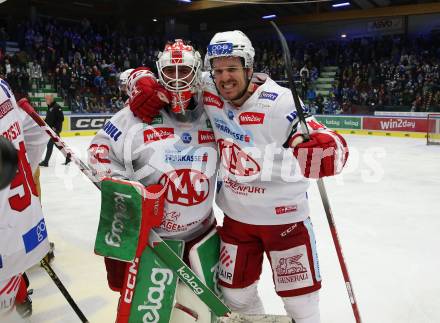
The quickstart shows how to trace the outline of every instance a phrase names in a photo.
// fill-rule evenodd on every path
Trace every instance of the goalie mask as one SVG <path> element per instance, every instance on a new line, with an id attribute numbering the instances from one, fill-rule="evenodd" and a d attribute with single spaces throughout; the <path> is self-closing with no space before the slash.
<path id="1" fill-rule="evenodd" d="M 201 78 L 201 67 L 202 63 L 200 54 L 190 45 L 186 44 L 180 39 L 176 39 L 174 43 L 167 43 L 163 52 L 159 53 L 158 58 L 156 63 L 160 81 L 164 87 L 172 93 L 172 100 L 171 107 L 173 112 L 178 113 L 184 113 L 188 106 L 192 97 L 197 91 L 199 87 Z"/>

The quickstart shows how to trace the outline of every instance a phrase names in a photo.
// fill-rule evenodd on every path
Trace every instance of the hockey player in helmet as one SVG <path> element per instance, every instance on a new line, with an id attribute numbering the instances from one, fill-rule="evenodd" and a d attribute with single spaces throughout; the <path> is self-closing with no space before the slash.
<path id="1" fill-rule="evenodd" d="M 119 74 L 118 81 L 118 87 L 121 93 L 122 98 L 124 101 L 125 102 L 128 98 L 127 90 L 127 86 L 128 78 L 130 74 L 134 69 L 127 69 Z"/>
<path id="2" fill-rule="evenodd" d="M 300 128 L 290 139 L 288 149 L 282 147 L 288 136 L 293 123 L 298 124 L 297 114 L 291 91 L 280 86 L 268 77 L 253 80 L 253 64 L 255 51 L 249 38 L 239 30 L 216 33 L 207 47 L 205 66 L 210 72 L 212 80 L 204 83 L 205 110 L 212 122 L 221 160 L 219 174 L 223 183 L 215 201 L 225 214 L 223 226 L 220 230 L 221 249 L 229 259 L 219 264 L 219 281 L 225 300 L 232 310 L 249 314 L 264 313 L 264 308 L 257 291 L 257 286 L 262 269 L 263 253 L 267 255 L 272 267 L 276 292 L 282 298 L 287 313 L 298 323 L 320 323 L 319 302 L 319 291 L 321 283 L 314 233 L 310 219 L 307 194 L 308 178 L 316 178 L 338 174 L 345 164 L 348 154 L 346 142 L 340 135 L 332 131 L 309 116 L 307 122 L 310 132 L 310 141 L 303 143 Z"/>
<path id="3" fill-rule="evenodd" d="M 217 160 L 216 146 L 212 129 L 203 108 L 203 103 L 200 99 L 200 70 L 202 63 L 200 54 L 182 40 L 178 39 L 165 45 L 164 51 L 159 54 L 157 61 L 159 82 L 151 71 L 146 68 L 136 68 L 130 74 L 127 83 L 129 109 L 120 110 L 93 139 L 89 151 L 89 165 L 97 174 L 137 181 L 146 186 L 159 183 L 166 187 L 164 217 L 160 226 L 155 229 L 158 234 L 165 239 L 185 240 L 184 259 L 188 264 L 198 263 L 209 272 L 216 266 L 218 258 L 211 264 L 205 259 L 201 260 L 193 246 L 202 244 L 215 234 L 215 219 L 212 209 L 216 178 Z M 177 301 L 181 306 L 173 311 L 173 322 L 211 322 L 210 313 L 206 306 L 185 287 L 179 287 L 177 293 Z M 114 290 L 120 290 L 122 286 L 126 263 L 105 258 L 109 286 Z M 205 281 L 214 282 L 214 277 L 205 277 Z M 180 308 L 188 308 L 189 312 L 183 312 Z M 195 313 L 192 319 L 187 313 Z"/>

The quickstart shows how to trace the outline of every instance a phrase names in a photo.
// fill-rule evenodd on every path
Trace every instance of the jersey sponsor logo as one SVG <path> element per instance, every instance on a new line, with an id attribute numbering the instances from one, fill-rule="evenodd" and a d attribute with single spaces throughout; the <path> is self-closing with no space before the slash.
<path id="1" fill-rule="evenodd" d="M 105 117 L 99 117 L 95 116 L 87 117 L 80 117 L 72 116 L 70 119 L 71 126 L 71 130 L 97 130 L 102 128 L 111 118 L 111 116 Z"/>
<path id="2" fill-rule="evenodd" d="M 167 152 L 165 155 L 165 162 L 172 163 L 182 163 L 203 162 L 207 162 L 208 160 L 208 154 L 206 153 L 199 155 L 186 153 L 178 152 Z"/>
<path id="3" fill-rule="evenodd" d="M 214 133 L 213 131 L 207 131 L 199 130 L 198 133 L 198 143 L 201 144 L 215 142 L 215 138 Z"/>
<path id="4" fill-rule="evenodd" d="M 207 105 L 217 107 L 217 108 L 222 109 L 224 104 L 220 97 L 209 92 L 204 92 L 203 95 L 203 103 Z"/>
<path id="5" fill-rule="evenodd" d="M 192 137 L 189 133 L 185 132 L 186 133 L 182 133 L 181 138 L 182 142 L 187 144 L 191 142 L 192 141 Z"/>
<path id="6" fill-rule="evenodd" d="M 212 125 L 210 120 L 208 118 L 206 121 L 206 127 L 210 129 L 212 129 Z"/>
<path id="7" fill-rule="evenodd" d="M 251 176 L 256 174 L 260 172 L 260 167 L 256 161 L 250 156 L 243 151 L 237 144 L 221 139 L 218 140 L 218 144 L 222 166 L 228 170 L 232 174 L 240 176 Z"/>
<path id="8" fill-rule="evenodd" d="M 234 139 L 245 142 L 250 142 L 250 136 L 243 133 L 239 133 L 231 129 L 228 124 L 224 121 L 220 119 L 215 119 L 215 127 L 220 131 L 226 134 L 231 136 Z"/>
<path id="9" fill-rule="evenodd" d="M 109 121 L 108 121 L 103 128 L 104 131 L 116 142 L 119 138 L 122 133 L 118 128 Z"/>
<path id="10" fill-rule="evenodd" d="M 7 100 L 3 102 L 0 106 L 0 119 L 1 119 L 10 112 L 13 108 L 13 106 L 10 100 L 8 98 Z"/>
<path id="11" fill-rule="evenodd" d="M 233 111 L 229 110 L 228 109 L 227 114 L 229 119 L 232 120 L 234 119 L 234 115 Z"/>
<path id="12" fill-rule="evenodd" d="M 12 142 L 13 141 L 21 134 L 21 130 L 20 125 L 18 121 L 14 121 L 10 126 L 5 132 L 3 132 L 2 136 Z"/>
<path id="13" fill-rule="evenodd" d="M 304 244 L 290 249 L 281 251 L 271 251 L 270 254 L 273 266 L 275 266 L 275 279 L 276 291 L 281 291 L 290 290 L 313 286 L 313 280 L 310 268 L 306 246 Z"/>
<path id="14" fill-rule="evenodd" d="M 237 256 L 237 252 L 238 246 L 221 241 L 221 246 L 219 260 L 219 278 L 223 281 L 227 283 L 232 284 L 235 270 L 235 265 Z"/>
<path id="15" fill-rule="evenodd" d="M 244 112 L 239 115 L 239 124 L 242 125 L 261 124 L 263 124 L 265 115 L 264 113 L 252 112 Z"/>
<path id="16" fill-rule="evenodd" d="M 96 144 L 92 144 L 89 148 L 90 162 L 92 164 L 102 163 L 103 164 L 110 164 L 111 162 L 108 158 L 110 149 L 108 145 L 101 144 L 101 145 Z"/>
<path id="17" fill-rule="evenodd" d="M 47 237 L 47 232 L 45 223 L 44 219 L 41 219 L 37 224 L 22 236 L 23 241 L 25 248 L 26 253 L 30 252 L 40 245 L 40 243 L 46 239 Z"/>
<path id="18" fill-rule="evenodd" d="M 164 268 L 153 268 L 150 276 L 150 280 L 153 286 L 148 289 L 146 301 L 142 304 L 137 306 L 137 310 L 140 312 L 146 311 L 142 318 L 143 322 L 160 322 L 160 315 L 159 310 L 163 307 L 162 302 L 165 296 L 165 290 L 167 285 L 171 285 L 173 281 L 174 274 L 170 269 Z"/>
<path id="19" fill-rule="evenodd" d="M 275 207 L 275 211 L 276 215 L 280 215 L 288 213 L 296 212 L 297 210 L 297 205 L 290 205 L 286 206 L 281 206 Z"/>
<path id="20" fill-rule="evenodd" d="M 270 92 L 262 91 L 259 96 L 258 99 L 265 99 L 273 101 L 278 97 L 278 94 L 273 92 Z"/>
<path id="21" fill-rule="evenodd" d="M 144 131 L 144 142 L 146 143 L 154 141 L 163 140 L 169 138 L 173 138 L 174 136 L 174 128 L 166 127 L 156 127 L 158 128 L 148 129 Z"/>
<path id="22" fill-rule="evenodd" d="M 162 175 L 159 180 L 159 184 L 168 185 L 165 198 L 169 203 L 187 206 L 192 206 L 197 205 L 205 201 L 209 194 L 209 180 L 205 174 L 193 169 L 177 169 Z"/>
<path id="23" fill-rule="evenodd" d="M 255 186 L 247 185 L 233 180 L 227 177 L 223 178 L 223 183 L 224 187 L 229 189 L 234 193 L 238 195 L 247 196 L 251 194 L 265 194 L 265 192 L 266 188 Z"/>

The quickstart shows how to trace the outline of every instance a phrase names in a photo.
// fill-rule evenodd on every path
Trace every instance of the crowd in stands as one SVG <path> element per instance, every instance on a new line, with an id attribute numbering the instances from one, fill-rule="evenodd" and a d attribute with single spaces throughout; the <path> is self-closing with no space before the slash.
<path id="1" fill-rule="evenodd" d="M 301 95 L 314 113 L 351 113 L 353 106 L 365 106 L 372 110 L 386 106 L 410 107 L 411 111 L 430 111 L 440 105 L 440 38 L 438 34 L 410 39 L 400 35 L 373 38 L 318 42 L 291 42 L 292 68 L 300 89 Z M 80 23 L 70 23 L 45 19 L 33 24 L 27 23 L 20 24 L 15 38 L 21 50 L 13 55 L 5 55 L 4 40 L 9 37 L 4 29 L 0 28 L 0 76 L 6 79 L 14 90 L 25 93 L 30 92 L 46 83 L 51 85 L 73 112 L 89 113 L 116 112 L 123 107 L 124 99 L 118 89 L 117 74 L 128 68 L 142 65 L 154 67 L 155 56 L 164 44 L 158 35 L 150 36 L 140 28 L 129 34 L 124 26 L 92 25 L 86 18 Z M 278 40 L 254 42 L 256 48 L 255 71 L 268 73 L 273 79 L 282 82 L 286 80 L 284 61 Z M 324 66 L 338 66 L 338 73 L 328 96 L 318 95 L 314 85 Z"/>

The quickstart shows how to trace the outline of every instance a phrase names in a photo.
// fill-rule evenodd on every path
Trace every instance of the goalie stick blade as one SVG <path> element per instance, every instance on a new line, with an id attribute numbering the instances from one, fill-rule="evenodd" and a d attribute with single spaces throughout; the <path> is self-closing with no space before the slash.
<path id="1" fill-rule="evenodd" d="M 229 317 L 222 317 L 217 319 L 216 323 L 295 323 L 294 320 L 287 316 L 277 315 L 250 315 L 234 312 L 233 311 Z"/>

